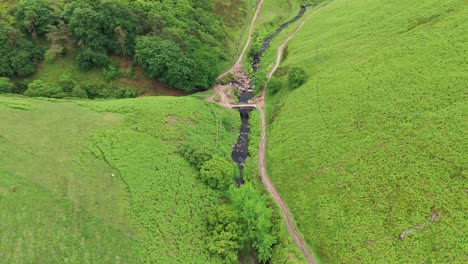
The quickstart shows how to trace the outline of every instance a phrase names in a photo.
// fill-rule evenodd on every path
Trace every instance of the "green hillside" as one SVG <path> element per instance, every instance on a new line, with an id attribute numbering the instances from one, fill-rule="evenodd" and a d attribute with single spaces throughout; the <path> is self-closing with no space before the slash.
<path id="1" fill-rule="evenodd" d="M 465 263 L 468 231 L 465 214 L 467 210 L 466 183 L 468 140 L 466 136 L 468 107 L 466 90 L 467 76 L 467 24 L 468 8 L 464 0 L 434 1 L 399 1 L 335 0 L 310 19 L 288 45 L 288 54 L 276 75 L 282 81 L 282 89 L 275 95 L 269 95 L 268 163 L 270 176 L 291 209 L 300 230 L 323 263 Z M 294 90 L 288 89 L 286 73 L 293 67 L 302 67 L 309 77 L 305 84 Z"/>
<path id="2" fill-rule="evenodd" d="M 236 137 L 237 114 L 192 97 L 180 98 L 165 97 L 107 101 L 66 101 L 9 97 L 0 97 L 0 237 L 0 259 L 6 263 L 23 263 L 27 262 L 44 263 L 175 263 L 220 263 L 206 250 L 206 215 L 220 203 L 220 193 L 211 189 L 198 180 L 197 171 L 179 153 L 182 146 L 197 149 L 204 149 L 210 154 L 215 154 L 228 159 L 231 144 Z"/>

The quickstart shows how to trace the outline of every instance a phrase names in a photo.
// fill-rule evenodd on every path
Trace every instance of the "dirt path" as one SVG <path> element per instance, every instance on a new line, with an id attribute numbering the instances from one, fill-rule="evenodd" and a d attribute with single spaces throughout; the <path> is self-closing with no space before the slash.
<path id="1" fill-rule="evenodd" d="M 261 137 L 258 152 L 258 165 L 262 181 L 265 187 L 272 196 L 280 208 L 286 226 L 288 231 L 298 248 L 304 255 L 309 264 L 315 264 L 316 262 L 311 251 L 302 237 L 296 229 L 291 212 L 272 183 L 267 173 L 266 166 L 266 118 L 264 108 L 265 97 L 267 89 L 267 84 L 262 88 L 262 95 L 257 99 L 257 103 L 237 105 L 237 107 L 254 107 L 259 110 L 261 118 Z M 233 72 L 236 79 L 245 81 L 245 84 L 249 84 L 250 80 L 245 70 L 242 65 L 242 61 L 251 41 L 255 23 L 264 1 L 260 0 L 258 4 L 257 9 L 252 19 L 247 41 L 237 61 L 233 67 L 218 77 L 219 80 L 231 72 Z M 214 85 L 215 95 L 207 100 L 217 103 L 222 106 L 230 108 L 236 107 L 236 105 L 231 96 L 232 85 Z M 320 7 L 311 14 L 304 18 L 296 28 L 280 46 L 277 52 L 276 64 L 271 68 L 267 75 L 268 79 L 270 79 L 279 66 L 284 49 L 289 41 L 311 16 L 320 10 Z M 219 100 L 214 100 L 217 94 Z"/>
<path id="2" fill-rule="evenodd" d="M 291 212 L 272 183 L 267 173 L 266 166 L 266 118 L 264 108 L 265 97 L 267 89 L 267 85 L 265 85 L 262 91 L 262 95 L 256 108 L 259 110 L 261 118 L 261 137 L 258 152 L 258 165 L 262 181 L 266 188 L 272 196 L 280 208 L 286 226 L 289 233 L 297 246 L 304 255 L 309 264 L 315 264 L 316 262 L 311 251 L 308 247 L 307 244 L 297 230 L 295 226 Z M 270 79 L 279 66 L 284 49 L 291 39 L 310 17 L 320 10 L 319 8 L 303 19 L 297 27 L 280 46 L 277 52 L 277 56 L 275 64 L 268 73 L 267 77 Z"/>
<path id="3" fill-rule="evenodd" d="M 260 12 L 261 8 L 263 5 L 264 0 L 260 0 L 258 3 L 257 7 L 256 12 L 255 12 L 251 22 L 247 40 L 243 49 L 238 59 L 234 65 L 227 71 L 223 73 L 218 76 L 218 80 L 222 78 L 231 72 L 236 72 L 239 70 L 244 70 L 242 65 L 242 61 L 245 54 L 247 50 L 250 45 L 252 39 L 252 35 L 254 30 L 254 26 Z"/>
<path id="4" fill-rule="evenodd" d="M 241 82 L 244 82 L 244 87 L 250 87 L 250 79 L 242 64 L 243 58 L 252 40 L 252 35 L 254 30 L 254 26 L 262 7 L 264 0 L 259 0 L 256 10 L 250 24 L 250 27 L 247 40 L 241 53 L 238 59 L 234 65 L 227 71 L 223 73 L 218 76 L 218 80 L 224 77 L 230 73 L 234 73 L 235 78 Z M 222 106 L 231 108 L 235 104 L 234 100 L 231 95 L 231 89 L 230 85 L 226 85 L 216 84 L 213 88 L 216 94 L 208 99 L 208 101 L 214 102 Z M 219 98 L 214 98 L 217 96 Z"/>

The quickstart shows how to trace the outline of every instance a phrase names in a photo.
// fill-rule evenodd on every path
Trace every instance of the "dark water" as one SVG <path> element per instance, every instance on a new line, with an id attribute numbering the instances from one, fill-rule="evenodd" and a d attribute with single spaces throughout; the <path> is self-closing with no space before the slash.
<path id="1" fill-rule="evenodd" d="M 254 109 L 253 107 L 249 108 L 245 107 L 246 108 L 239 108 L 241 123 L 240 131 L 237 143 L 233 146 L 232 157 L 233 160 L 238 166 L 240 173 L 239 177 L 235 180 L 238 186 L 243 185 L 243 176 L 244 162 L 249 155 L 248 151 L 249 143 L 249 138 L 248 138 L 250 130 L 249 122 L 249 118 L 250 112 Z M 289 25 L 295 22 L 303 16 L 307 8 L 314 5 L 310 5 L 308 6 L 302 6 L 298 15 L 291 20 L 283 24 L 269 36 L 264 40 L 258 53 L 254 57 L 253 61 L 252 66 L 254 73 L 259 72 L 259 65 L 262 57 L 265 52 L 269 46 L 274 37 L 275 37 Z M 240 82 L 243 83 L 248 83 L 248 87 L 243 88 L 247 88 L 246 91 L 241 93 L 239 97 L 239 103 L 248 103 L 248 101 L 252 99 L 254 95 L 253 92 L 249 92 L 249 90 L 253 90 L 252 85 L 249 80 L 248 82 Z"/>

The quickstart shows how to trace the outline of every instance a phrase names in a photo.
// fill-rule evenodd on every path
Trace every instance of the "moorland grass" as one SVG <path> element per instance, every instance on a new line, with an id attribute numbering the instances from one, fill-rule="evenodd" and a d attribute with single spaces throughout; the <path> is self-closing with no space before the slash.
<path id="1" fill-rule="evenodd" d="M 396 1 L 351 1 L 335 0 L 310 19 L 289 44 L 287 57 L 277 75 L 283 83 L 283 88 L 277 95 L 268 97 L 268 116 L 269 120 L 267 154 L 270 176 L 291 210 L 299 228 L 312 248 L 324 263 L 465 263 L 467 227 L 464 213 L 467 209 L 465 191 L 467 131 L 466 114 L 468 108 L 466 102 L 466 23 L 467 8 L 463 0 L 414 2 Z M 303 67 L 309 75 L 308 82 L 292 92 L 287 87 L 287 70 L 292 67 Z M 410 233 L 401 240 L 400 235 L 411 228 Z"/>
<path id="2" fill-rule="evenodd" d="M 1 258 L 9 263 L 16 263 L 26 260 L 41 260 L 60 263 L 68 261 L 72 263 L 103 262 L 210 263 L 219 263 L 218 259 L 211 257 L 204 244 L 207 236 L 205 217 L 212 208 L 220 203 L 220 194 L 206 186 L 198 180 L 197 172 L 179 153 L 182 146 L 195 146 L 229 159 L 230 144 L 236 139 L 237 114 L 192 97 L 181 98 L 165 97 L 107 101 L 64 101 L 0 96 L 0 209 Z"/>

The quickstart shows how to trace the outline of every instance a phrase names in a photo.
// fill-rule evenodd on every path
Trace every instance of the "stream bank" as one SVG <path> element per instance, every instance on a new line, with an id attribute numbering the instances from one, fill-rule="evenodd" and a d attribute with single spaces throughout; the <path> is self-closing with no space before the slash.
<path id="1" fill-rule="evenodd" d="M 238 110 L 240 114 L 241 124 L 237 143 L 233 145 L 232 155 L 232 160 L 236 163 L 239 169 L 239 176 L 234 180 L 238 186 L 242 185 L 244 181 L 243 177 L 244 163 L 249 154 L 248 150 L 249 148 L 249 138 L 250 128 L 249 124 L 250 112 L 256 108 L 254 107 L 240 107 Z M 281 25 L 270 35 L 263 41 L 260 50 L 254 55 L 252 64 L 251 64 L 254 74 L 258 72 L 260 69 L 259 65 L 262 57 L 270 45 L 271 41 L 287 27 L 303 17 L 308 7 L 312 7 L 315 5 L 309 5 L 305 6 L 302 6 L 297 16 Z M 235 84 L 231 83 L 232 86 L 237 86 L 240 91 L 239 96 L 239 104 L 246 104 L 251 103 L 254 96 L 253 92 L 254 88 L 250 77 L 244 72 L 238 79 Z"/>

